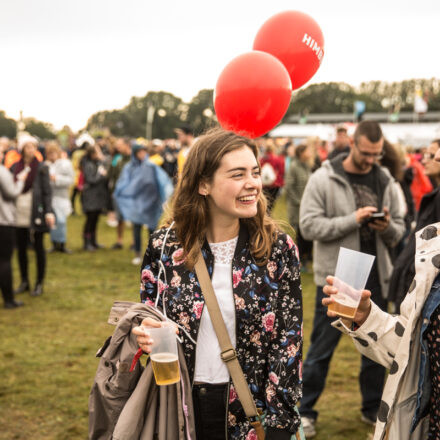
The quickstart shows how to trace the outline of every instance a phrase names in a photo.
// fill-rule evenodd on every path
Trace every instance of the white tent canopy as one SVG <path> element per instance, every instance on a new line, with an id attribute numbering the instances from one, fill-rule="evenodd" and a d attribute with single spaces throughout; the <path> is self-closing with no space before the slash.
<path id="1" fill-rule="evenodd" d="M 406 146 L 420 147 L 429 145 L 432 140 L 440 137 L 440 123 L 380 123 L 384 136 L 392 143 L 400 143 Z M 323 140 L 332 141 L 335 137 L 336 128 L 342 124 L 324 124 L 283 124 L 277 127 L 268 134 L 272 137 L 287 137 L 300 140 L 312 136 L 317 136 Z M 347 128 L 350 135 L 354 130 L 354 124 L 349 124 Z"/>

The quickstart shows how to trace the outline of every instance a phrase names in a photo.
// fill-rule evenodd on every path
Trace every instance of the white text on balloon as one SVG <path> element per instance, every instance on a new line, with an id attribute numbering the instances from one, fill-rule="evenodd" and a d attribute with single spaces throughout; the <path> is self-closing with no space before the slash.
<path id="1" fill-rule="evenodd" d="M 305 32 L 302 42 L 304 43 L 314 51 L 320 63 L 321 63 L 324 53 L 323 51 L 315 40 L 310 36 L 306 33 Z"/>

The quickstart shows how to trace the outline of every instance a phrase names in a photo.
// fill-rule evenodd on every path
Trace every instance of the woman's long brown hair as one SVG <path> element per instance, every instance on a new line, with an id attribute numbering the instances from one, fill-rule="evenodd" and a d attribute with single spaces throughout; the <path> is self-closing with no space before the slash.
<path id="1" fill-rule="evenodd" d="M 183 247 L 183 257 L 186 261 L 186 267 L 193 268 L 199 247 L 205 239 L 206 231 L 210 221 L 208 203 L 205 198 L 199 194 L 199 185 L 203 182 L 211 182 L 216 171 L 219 167 L 222 159 L 225 154 L 242 148 L 246 146 L 250 148 L 258 161 L 258 148 L 252 140 L 218 128 L 214 128 L 201 136 L 191 148 L 186 160 L 175 192 L 172 201 L 170 218 L 165 223 L 169 225 L 174 221 L 174 227 L 178 239 Z M 240 219 L 240 222 L 247 226 L 250 236 L 250 244 L 251 252 L 258 265 L 266 265 L 278 227 L 275 222 L 266 212 L 267 204 L 265 196 L 261 192 L 257 205 L 257 213 L 255 217 Z"/>

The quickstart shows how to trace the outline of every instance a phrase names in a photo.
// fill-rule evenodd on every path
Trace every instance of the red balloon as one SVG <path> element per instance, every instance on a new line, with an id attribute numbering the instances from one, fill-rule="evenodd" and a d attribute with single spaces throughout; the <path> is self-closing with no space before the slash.
<path id="1" fill-rule="evenodd" d="M 224 68 L 219 77 L 216 85 L 214 99 L 214 106 L 219 123 L 225 129 L 250 138 L 256 138 L 268 132 L 280 122 L 286 112 L 289 105 L 292 91 L 289 75 L 281 62 L 271 55 L 263 52 L 254 51 L 237 56 Z"/>
<path id="2" fill-rule="evenodd" d="M 307 82 L 315 73 L 321 64 L 324 53 L 324 38 L 321 29 L 315 20 L 307 14 L 297 11 L 286 11 L 275 15 L 265 22 L 258 32 L 254 41 L 253 49 L 263 51 L 272 54 L 282 62 L 286 68 L 291 78 L 293 91 Z"/>

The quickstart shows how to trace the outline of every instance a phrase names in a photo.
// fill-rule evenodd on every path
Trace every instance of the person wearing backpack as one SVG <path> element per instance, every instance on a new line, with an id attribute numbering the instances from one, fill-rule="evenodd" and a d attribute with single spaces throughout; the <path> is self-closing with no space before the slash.
<path id="1" fill-rule="evenodd" d="M 267 208 L 269 214 L 271 212 L 274 204 L 279 195 L 281 189 L 284 185 L 284 180 L 285 160 L 283 156 L 276 154 L 275 145 L 272 140 L 267 140 L 264 153 L 260 160 L 261 170 L 261 176 L 264 193 L 267 199 L 268 206 Z"/>
<path id="2" fill-rule="evenodd" d="M 191 148 L 175 193 L 169 219 L 162 228 L 152 234 L 144 256 L 141 274 L 141 301 L 148 305 L 155 306 L 181 329 L 182 345 L 191 381 L 197 440 L 260 439 L 259 420 L 249 419 L 241 392 L 231 363 L 236 361 L 245 381 L 244 395 L 249 397 L 255 408 L 265 412 L 266 440 L 298 439 L 301 424 L 296 405 L 301 396 L 302 346 L 302 300 L 298 253 L 292 239 L 280 229 L 267 213 L 265 197 L 263 193 L 257 147 L 254 141 L 217 128 L 200 137 Z M 144 319 L 141 326 L 134 328 L 140 348 L 148 353 L 154 343 L 148 332 L 150 327 L 160 327 L 161 323 L 153 319 Z M 222 351 L 218 337 L 226 334 L 233 348 Z M 221 314 L 224 332 L 218 332 L 217 317 Z M 211 308 L 213 297 L 218 303 L 219 309 Z"/>

